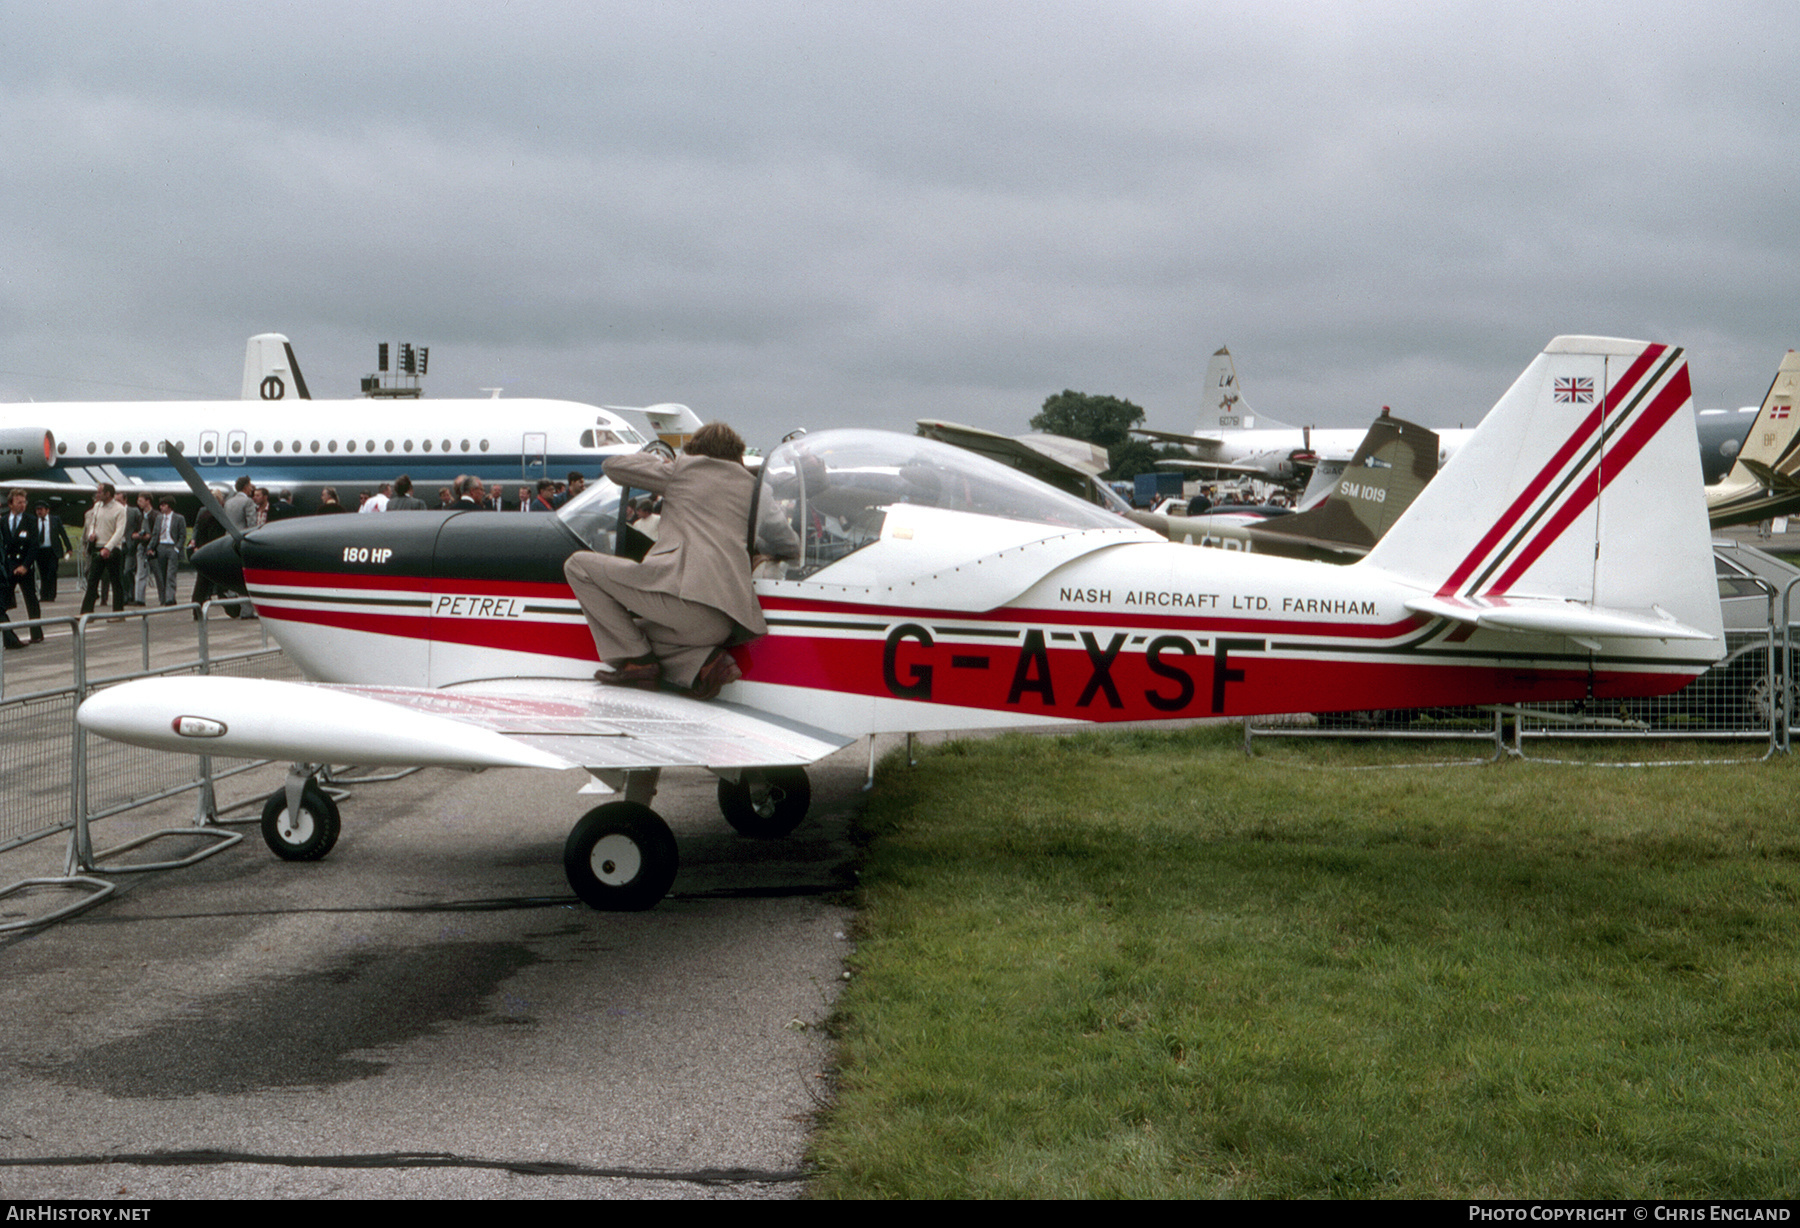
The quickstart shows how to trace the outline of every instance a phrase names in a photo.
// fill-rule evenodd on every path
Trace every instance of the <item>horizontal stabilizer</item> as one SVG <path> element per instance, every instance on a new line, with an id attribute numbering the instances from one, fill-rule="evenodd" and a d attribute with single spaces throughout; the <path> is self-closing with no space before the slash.
<path id="1" fill-rule="evenodd" d="M 1705 640 L 1717 638 L 1710 633 L 1690 627 L 1656 610 L 1657 617 L 1631 611 L 1614 610 L 1558 599 L 1509 598 L 1494 604 L 1427 597 L 1405 601 L 1407 610 L 1495 630 L 1564 636 L 1672 640 Z"/>
<path id="2" fill-rule="evenodd" d="M 1800 476 L 1781 472 L 1760 461 L 1744 458 L 1739 463 L 1760 483 L 1764 490 L 1770 492 L 1793 493 L 1800 492 Z"/>

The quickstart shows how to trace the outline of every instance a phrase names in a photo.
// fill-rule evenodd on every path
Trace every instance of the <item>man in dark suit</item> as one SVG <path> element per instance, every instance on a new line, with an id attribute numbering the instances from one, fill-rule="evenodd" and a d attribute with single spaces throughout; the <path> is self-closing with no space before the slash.
<path id="1" fill-rule="evenodd" d="M 140 492 L 128 507 L 126 575 L 129 605 L 144 606 L 151 570 L 146 553 L 151 524 L 155 514 L 155 506 L 148 492 Z"/>
<path id="2" fill-rule="evenodd" d="M 151 515 L 145 551 L 145 562 L 150 575 L 155 580 L 160 604 L 167 607 L 177 602 L 177 577 L 181 555 L 186 543 L 187 529 L 185 518 L 175 511 L 172 496 L 162 495 L 158 511 Z"/>
<path id="3" fill-rule="evenodd" d="M 9 494 L 7 511 L 0 513 L 0 537 L 3 541 L 4 566 L 9 591 L 6 605 L 14 605 L 13 592 L 22 594 L 29 620 L 41 618 L 35 571 L 35 519 L 27 510 L 27 494 L 21 489 L 14 489 Z M 44 635 L 41 627 L 32 627 L 30 633 L 31 643 L 42 642 Z M 9 648 L 17 639 L 16 635 L 8 630 Z"/>
<path id="4" fill-rule="evenodd" d="M 46 502 L 40 501 L 34 507 L 35 515 L 34 538 L 37 549 L 35 560 L 38 576 L 40 601 L 46 603 L 56 601 L 56 583 L 61 560 L 72 553 L 64 532 L 62 523 Z"/>
<path id="5" fill-rule="evenodd" d="M 474 475 L 457 475 L 454 481 L 454 488 L 457 497 L 453 507 L 457 510 L 484 510 L 484 492 L 480 479 Z"/>
<path id="6" fill-rule="evenodd" d="M 225 526 L 208 508 L 202 507 L 196 517 L 191 553 L 219 538 L 226 536 L 228 531 Z M 210 599 L 227 594 L 227 590 L 219 589 L 205 574 L 199 574 L 196 579 L 190 600 L 197 605 L 202 605 Z M 238 618 L 242 612 L 240 604 L 228 602 L 220 606 L 229 618 Z M 202 614 L 197 609 L 193 614 L 194 620 L 199 620 Z"/>

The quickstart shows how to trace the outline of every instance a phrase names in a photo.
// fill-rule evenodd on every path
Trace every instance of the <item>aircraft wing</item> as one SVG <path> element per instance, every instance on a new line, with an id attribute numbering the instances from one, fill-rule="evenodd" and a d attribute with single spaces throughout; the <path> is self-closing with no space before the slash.
<path id="1" fill-rule="evenodd" d="M 1216 455 L 1222 446 L 1221 441 L 1204 436 L 1164 431 L 1148 428 L 1132 428 L 1130 434 L 1160 443 L 1178 445 L 1190 448 L 1203 455 Z"/>
<path id="2" fill-rule="evenodd" d="M 809 764 L 851 743 L 852 739 L 724 701 L 701 701 L 672 692 L 650 692 L 567 679 L 509 679 L 466 684 L 440 690 L 299 683 L 228 677 L 183 676 L 139 680 L 97 692 L 82 704 L 77 720 L 87 730 L 120 742 L 179 753 L 280 759 L 294 762 L 483 767 L 501 766 L 611 770 L 679 766 L 734 768 Z"/>
<path id="3" fill-rule="evenodd" d="M 1056 488 L 1085 499 L 1089 498 L 1089 485 L 1108 465 L 1106 450 L 1090 443 L 1051 435 L 1006 436 L 979 428 L 940 420 L 922 419 L 916 422 L 917 433 L 982 455 L 1025 473 Z"/>
<path id="4" fill-rule="evenodd" d="M 68 476 L 64 480 L 38 477 L 7 480 L 6 489 L 24 489 L 32 499 L 42 496 L 70 498 L 82 497 L 91 498 L 101 484 L 110 485 L 135 499 L 136 494 L 146 493 L 156 497 L 166 494 L 186 498 L 192 495 L 189 487 L 181 481 L 141 481 L 123 476 L 116 468 L 73 466 L 64 466 L 58 471 Z"/>
<path id="5" fill-rule="evenodd" d="M 1159 458 L 1154 462 L 1160 467 L 1211 473 L 1235 473 L 1267 477 L 1268 471 L 1267 466 L 1243 463 L 1217 461 Z"/>

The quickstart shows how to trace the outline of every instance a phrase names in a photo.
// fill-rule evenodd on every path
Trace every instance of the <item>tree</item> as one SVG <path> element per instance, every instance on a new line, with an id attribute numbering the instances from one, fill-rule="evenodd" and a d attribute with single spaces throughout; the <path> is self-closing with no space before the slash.
<path id="1" fill-rule="evenodd" d="M 1128 480 L 1143 472 L 1159 472 L 1157 461 L 1161 459 L 1191 459 L 1190 454 L 1178 446 L 1158 446 L 1140 439 L 1128 441 L 1109 450 L 1110 467 L 1104 476 L 1108 480 Z"/>
<path id="2" fill-rule="evenodd" d="M 1129 430 L 1145 420 L 1145 411 L 1131 402 L 1111 396 L 1100 396 L 1067 390 L 1046 399 L 1041 412 L 1030 419 L 1029 425 L 1036 430 L 1091 442 L 1107 448 L 1110 465 L 1104 477 L 1111 480 L 1130 479 L 1140 472 L 1154 471 L 1157 458 L 1186 456 L 1179 447 L 1157 447 L 1146 441 L 1131 439 Z"/>
<path id="3" fill-rule="evenodd" d="M 1131 402 L 1110 396 L 1099 396 L 1067 390 L 1046 399 L 1040 412 L 1028 424 L 1036 430 L 1091 442 L 1111 449 L 1128 441 L 1130 428 L 1145 421 L 1145 411 Z"/>

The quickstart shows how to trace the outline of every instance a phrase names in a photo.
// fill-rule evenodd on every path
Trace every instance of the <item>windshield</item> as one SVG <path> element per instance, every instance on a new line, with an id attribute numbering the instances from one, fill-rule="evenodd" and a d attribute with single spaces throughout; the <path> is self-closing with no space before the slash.
<path id="1" fill-rule="evenodd" d="M 620 488 L 609 479 L 602 476 L 587 485 L 582 494 L 570 500 L 557 511 L 557 515 L 590 549 L 603 554 L 614 554 L 619 517 Z"/>
<path id="2" fill-rule="evenodd" d="M 1109 510 L 1119 515 L 1129 517 L 1133 509 L 1123 497 L 1107 483 L 1096 479 L 1093 484 L 1093 488 L 1098 494 L 1098 502 Z"/>
<path id="3" fill-rule="evenodd" d="M 924 438 L 873 431 L 845 430 L 806 436 L 781 444 L 764 462 L 758 503 L 757 554 L 787 562 L 803 576 L 879 540 L 889 507 L 902 504 L 1080 529 L 1121 527 L 1116 515 L 972 452 Z"/>

